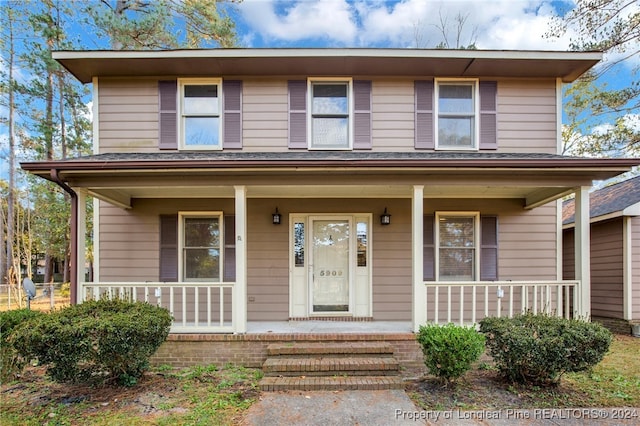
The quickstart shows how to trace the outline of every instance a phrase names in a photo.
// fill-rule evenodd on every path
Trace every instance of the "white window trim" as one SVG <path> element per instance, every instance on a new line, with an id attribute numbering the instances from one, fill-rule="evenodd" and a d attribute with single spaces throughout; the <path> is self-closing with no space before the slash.
<path id="1" fill-rule="evenodd" d="M 434 121 L 434 130 L 435 150 L 456 151 L 479 151 L 480 125 L 480 115 L 479 84 L 479 79 L 465 78 L 436 78 L 434 86 L 434 103 L 433 107 Z M 440 147 L 439 138 L 439 86 L 444 83 L 444 84 L 451 83 L 456 84 L 473 83 L 474 91 L 473 89 L 474 119 L 474 135 L 473 133 L 474 143 L 472 147 L 454 147 L 446 146 Z"/>
<path id="2" fill-rule="evenodd" d="M 308 96 L 307 103 L 308 107 L 307 122 L 307 130 L 308 150 L 331 151 L 342 150 L 346 151 L 353 150 L 353 140 L 354 110 L 353 87 L 353 79 L 350 77 L 309 77 L 307 80 L 307 92 Z M 347 93 L 348 99 L 348 147 L 337 148 L 333 147 L 326 148 L 322 147 L 315 147 L 313 144 L 313 134 L 312 130 L 313 116 L 313 84 L 317 82 L 324 82 L 347 83 L 348 87 Z"/>
<path id="3" fill-rule="evenodd" d="M 476 211 L 444 211 L 435 213 L 434 236 L 434 256 L 435 280 L 440 281 L 439 259 L 440 255 L 439 217 L 474 217 L 474 269 L 473 273 L 474 277 L 473 281 L 480 281 L 480 241 L 481 237 L 480 232 L 480 212 Z"/>
<path id="4" fill-rule="evenodd" d="M 223 108 L 222 78 L 178 78 L 178 104 L 177 113 L 178 119 L 177 128 L 177 132 L 179 140 L 179 150 L 223 150 Z M 184 86 L 194 84 L 217 85 L 218 115 L 208 114 L 203 115 L 219 118 L 219 131 L 218 140 L 219 142 L 217 146 L 205 145 L 185 145 L 185 139 L 183 121 L 183 108 Z"/>
<path id="5" fill-rule="evenodd" d="M 185 211 L 178 213 L 178 276 L 180 282 L 222 282 L 224 275 L 224 232 L 223 211 Z M 220 258 L 219 262 L 220 266 L 219 271 L 219 275 L 217 278 L 207 279 L 185 279 L 184 274 L 184 218 L 218 218 L 220 234 L 220 243 L 218 248 L 220 253 Z"/>

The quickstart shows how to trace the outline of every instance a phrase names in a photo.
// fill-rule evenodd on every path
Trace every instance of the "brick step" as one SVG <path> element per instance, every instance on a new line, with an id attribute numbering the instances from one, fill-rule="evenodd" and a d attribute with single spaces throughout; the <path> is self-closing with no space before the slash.
<path id="1" fill-rule="evenodd" d="M 289 390 L 310 391 L 327 391 L 350 390 L 377 390 L 404 389 L 404 384 L 402 378 L 398 376 L 360 376 L 338 377 L 263 377 L 259 384 L 261 391 L 285 391 Z"/>
<path id="2" fill-rule="evenodd" d="M 399 363 L 394 357 L 366 357 L 349 355 L 341 357 L 309 357 L 311 356 L 284 357 L 280 356 L 267 358 L 263 365 L 263 370 L 266 376 L 296 376 L 305 375 L 309 376 L 354 375 L 370 375 L 374 376 L 395 375 L 399 375 Z"/>
<path id="3" fill-rule="evenodd" d="M 290 355 L 360 355 L 366 354 L 371 355 L 377 354 L 380 355 L 393 355 L 394 349 L 390 344 L 383 342 L 343 342 L 337 343 L 309 342 L 308 343 L 272 344 L 267 347 L 267 356 Z"/>

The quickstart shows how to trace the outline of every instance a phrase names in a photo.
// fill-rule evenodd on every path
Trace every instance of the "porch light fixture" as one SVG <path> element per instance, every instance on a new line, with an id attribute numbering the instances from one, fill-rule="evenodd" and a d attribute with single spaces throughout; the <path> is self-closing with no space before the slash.
<path id="1" fill-rule="evenodd" d="M 390 223 L 390 219 L 391 215 L 387 212 L 387 208 L 385 206 L 384 212 L 380 217 L 380 221 L 381 225 L 389 225 Z"/>
<path id="2" fill-rule="evenodd" d="M 274 225 L 278 225 L 281 224 L 281 215 L 279 212 L 277 206 L 275 212 L 275 213 L 272 214 L 272 222 Z"/>

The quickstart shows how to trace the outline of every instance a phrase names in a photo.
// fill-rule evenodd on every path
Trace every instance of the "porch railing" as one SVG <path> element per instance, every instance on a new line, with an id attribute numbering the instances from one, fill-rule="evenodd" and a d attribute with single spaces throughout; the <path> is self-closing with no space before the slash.
<path id="1" fill-rule="evenodd" d="M 426 322 L 442 323 L 475 324 L 483 318 L 490 316 L 511 316 L 529 311 L 535 313 L 545 313 L 570 318 L 574 304 L 574 298 L 580 282 L 563 280 L 561 281 L 454 281 L 424 282 L 426 294 Z"/>
<path id="2" fill-rule="evenodd" d="M 202 332 L 211 333 L 232 333 L 236 331 L 233 320 L 234 283 L 226 282 L 221 283 L 173 282 L 169 283 L 159 282 L 87 282 L 82 284 L 81 297 L 83 301 L 105 297 L 117 297 L 133 301 L 142 301 L 166 308 L 170 311 L 174 319 L 171 329 L 171 333 L 198 333 Z"/>

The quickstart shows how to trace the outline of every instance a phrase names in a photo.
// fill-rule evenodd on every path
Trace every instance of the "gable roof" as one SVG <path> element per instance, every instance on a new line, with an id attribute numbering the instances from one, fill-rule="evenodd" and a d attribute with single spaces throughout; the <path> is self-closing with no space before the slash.
<path id="1" fill-rule="evenodd" d="M 340 76 L 427 76 L 509 78 L 561 78 L 563 82 L 572 82 L 602 59 L 602 52 L 520 51 L 496 50 L 343 48 L 281 48 L 239 49 L 204 49 L 149 51 L 56 51 L 52 57 L 83 83 L 90 83 L 93 77 L 173 76 L 192 77 L 205 75 L 230 76 L 282 76 L 305 75 Z"/>
<path id="2" fill-rule="evenodd" d="M 640 176 L 635 177 L 600 189 L 590 194 L 590 216 L 593 222 L 619 216 L 631 216 L 640 215 Z M 575 220 L 575 199 L 570 199 L 563 202 L 563 224 L 572 224 Z"/>

